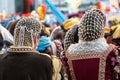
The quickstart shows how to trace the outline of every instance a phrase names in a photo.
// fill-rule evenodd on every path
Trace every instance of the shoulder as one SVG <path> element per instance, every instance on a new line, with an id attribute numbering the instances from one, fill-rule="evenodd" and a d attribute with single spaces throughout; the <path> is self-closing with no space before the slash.
<path id="1" fill-rule="evenodd" d="M 29 53 L 6 53 L 1 56 L 0 57 L 1 59 L 0 60 L 5 61 L 10 61 L 14 62 L 21 61 L 20 63 L 24 62 L 25 61 L 29 63 L 33 63 L 36 64 L 39 63 L 37 64 L 42 63 L 47 63 L 45 64 L 50 63 L 52 62 L 50 58 L 48 56 L 44 55 L 46 53 L 41 53 L 37 52 L 39 53 L 35 52 L 31 52 Z"/>
<path id="2" fill-rule="evenodd" d="M 77 50 L 79 49 L 77 49 L 79 45 L 80 44 L 71 44 L 68 48 L 67 52 L 72 54 L 73 53 Z"/>
<path id="3" fill-rule="evenodd" d="M 51 62 L 51 60 L 50 56 L 45 53 L 38 53 L 40 54 L 33 53 L 31 57 L 35 59 L 33 60 L 36 60 L 42 62 L 42 61 L 45 62 Z"/>

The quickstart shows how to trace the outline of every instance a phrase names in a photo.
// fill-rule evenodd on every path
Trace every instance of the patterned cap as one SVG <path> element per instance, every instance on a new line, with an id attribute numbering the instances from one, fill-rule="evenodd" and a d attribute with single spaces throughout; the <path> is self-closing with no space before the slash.
<path id="1" fill-rule="evenodd" d="M 68 30 L 65 36 L 64 43 L 64 51 L 66 51 L 71 44 L 79 42 L 78 41 L 78 35 L 77 37 L 78 31 L 78 25 L 74 25 L 70 30 Z"/>
<path id="2" fill-rule="evenodd" d="M 40 23 L 35 19 L 33 18 L 22 18 L 21 20 L 20 18 L 20 22 L 19 20 L 15 27 L 14 36 L 14 42 L 15 40 L 14 46 L 20 46 L 18 47 L 22 46 L 26 46 L 33 47 L 34 45 L 33 36 L 34 36 L 40 33 L 41 31 Z"/>
<path id="3" fill-rule="evenodd" d="M 106 23 L 106 18 L 104 14 L 99 10 L 97 9 L 93 9 L 95 10 L 90 10 L 85 13 L 81 20 L 81 22 L 78 28 L 78 35 L 80 40 L 86 41 L 90 41 L 95 40 L 99 38 L 100 38 L 104 31 L 105 21 Z"/>

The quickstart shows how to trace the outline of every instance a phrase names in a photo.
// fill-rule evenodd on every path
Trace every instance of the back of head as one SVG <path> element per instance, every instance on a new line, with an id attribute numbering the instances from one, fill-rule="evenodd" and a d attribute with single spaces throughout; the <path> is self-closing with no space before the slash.
<path id="1" fill-rule="evenodd" d="M 14 34 L 14 45 L 15 47 L 28 46 L 33 48 L 34 46 L 34 36 L 35 36 L 40 33 L 41 29 L 40 24 L 36 19 L 32 18 L 22 18 L 21 20 L 20 18 L 20 22 L 19 20 L 15 27 Z"/>
<path id="2" fill-rule="evenodd" d="M 97 39 L 101 37 L 102 35 L 103 37 L 105 23 L 106 19 L 105 15 L 99 10 L 98 9 L 94 9 L 94 10 L 87 11 L 82 18 L 80 25 L 78 27 L 78 35 L 80 40 L 85 41 L 92 41 Z"/>

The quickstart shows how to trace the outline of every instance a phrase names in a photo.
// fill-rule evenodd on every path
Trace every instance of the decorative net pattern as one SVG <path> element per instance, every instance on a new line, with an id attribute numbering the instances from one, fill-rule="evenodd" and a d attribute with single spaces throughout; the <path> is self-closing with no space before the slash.
<path id="1" fill-rule="evenodd" d="M 14 46 L 28 46 L 33 47 L 34 45 L 33 37 L 39 33 L 40 33 L 41 29 L 40 24 L 36 19 L 32 18 L 22 18 L 17 24 L 15 27 L 14 35 L 15 33 L 14 38 L 14 42 L 15 40 Z"/>
<path id="2" fill-rule="evenodd" d="M 100 38 L 104 31 L 104 28 L 106 19 L 103 13 L 99 10 L 94 9 L 96 10 L 91 10 L 86 12 L 83 17 L 79 26 L 78 31 L 79 34 L 78 35 L 80 39 L 81 40 L 86 41 L 90 41 Z"/>

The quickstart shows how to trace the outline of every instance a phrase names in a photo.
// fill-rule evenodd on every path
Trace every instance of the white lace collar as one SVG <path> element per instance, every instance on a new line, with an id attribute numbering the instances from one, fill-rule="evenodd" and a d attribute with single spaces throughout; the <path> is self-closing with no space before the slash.
<path id="1" fill-rule="evenodd" d="M 91 52 L 104 52 L 109 46 L 106 41 L 105 38 L 99 38 L 99 39 L 92 41 L 89 42 L 79 41 L 79 43 L 75 44 L 73 44 L 69 47 L 67 52 L 71 54 L 77 54 Z"/>

